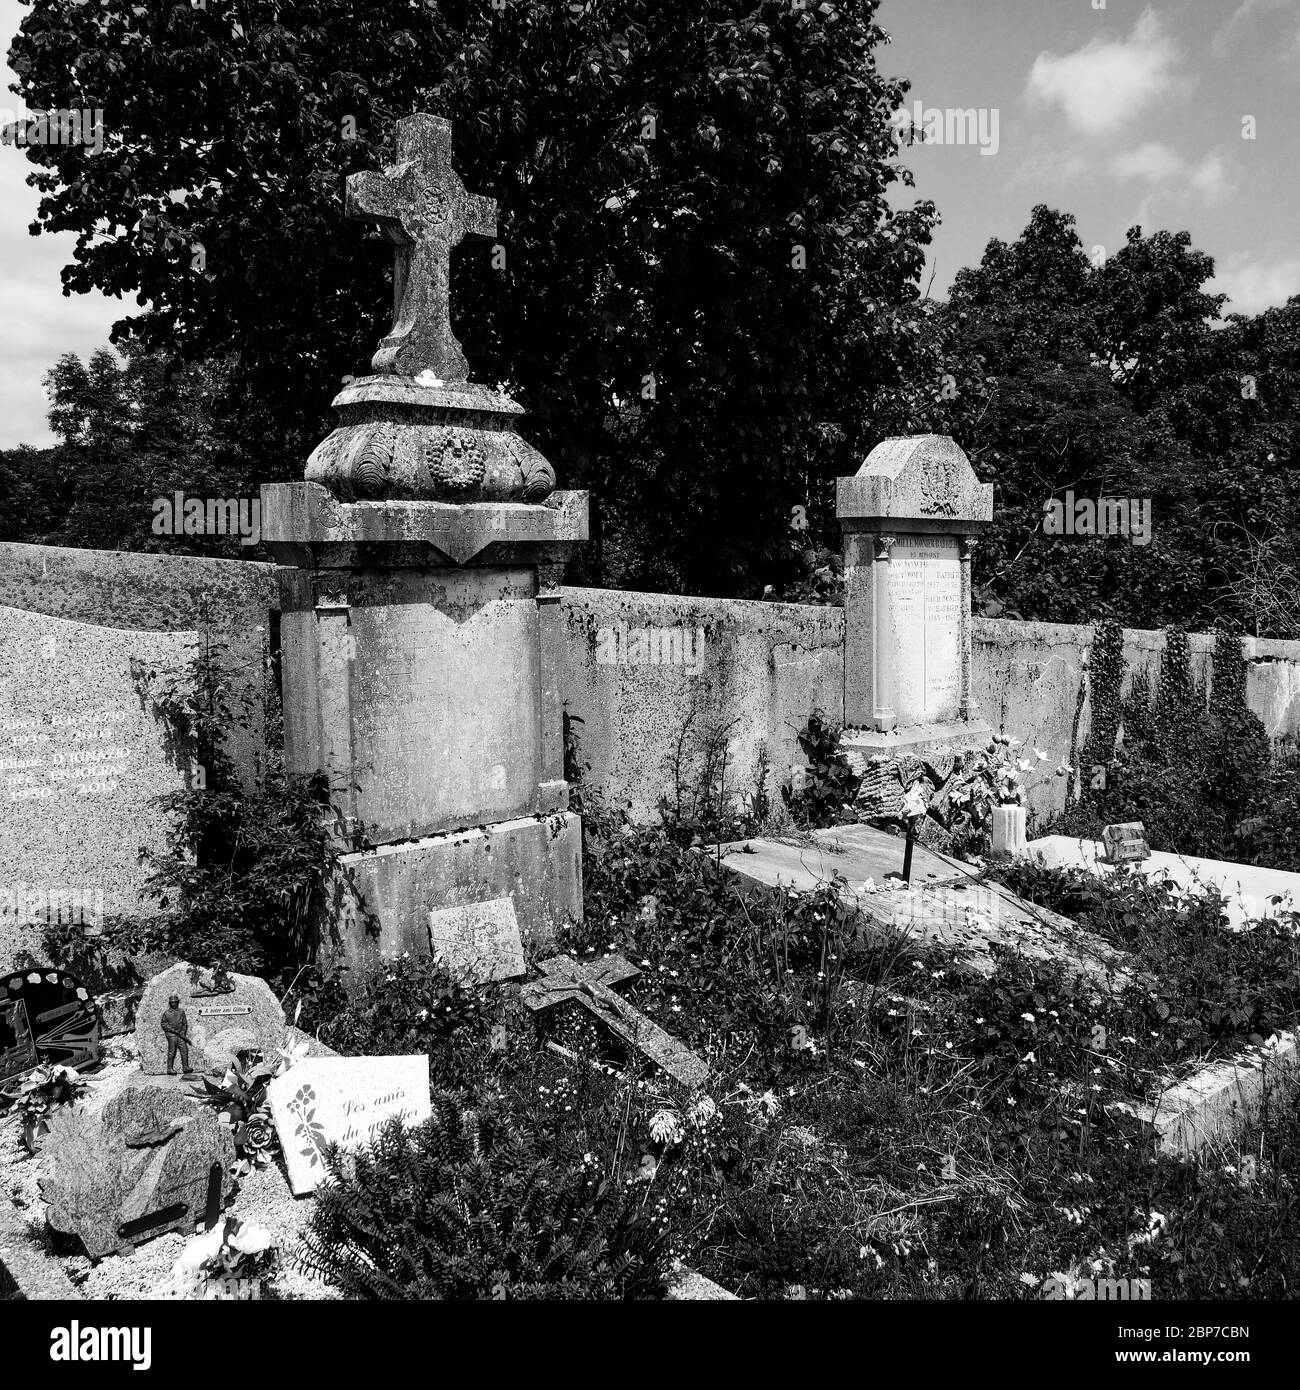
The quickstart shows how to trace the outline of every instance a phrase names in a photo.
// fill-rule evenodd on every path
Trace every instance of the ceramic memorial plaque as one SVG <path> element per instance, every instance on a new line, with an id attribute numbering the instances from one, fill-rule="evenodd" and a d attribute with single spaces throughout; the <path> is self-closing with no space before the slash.
<path id="1" fill-rule="evenodd" d="M 294 1196 L 312 1192 L 326 1176 L 325 1151 L 332 1142 L 346 1150 L 370 1143 L 384 1124 L 396 1117 L 411 1126 L 431 1117 L 428 1055 L 304 1058 L 268 1085 L 268 1096 Z"/>
<path id="2" fill-rule="evenodd" d="M 60 1064 L 79 1069 L 96 1065 L 100 1059 L 98 1010 L 93 996 L 75 977 L 55 967 L 41 966 L 0 977 L 0 1080 L 39 1064 Z"/>

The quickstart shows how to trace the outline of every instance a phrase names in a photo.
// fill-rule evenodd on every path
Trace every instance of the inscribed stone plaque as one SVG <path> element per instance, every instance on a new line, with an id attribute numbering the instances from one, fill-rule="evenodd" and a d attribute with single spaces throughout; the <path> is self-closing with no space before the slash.
<path id="1" fill-rule="evenodd" d="M 267 983 L 258 977 L 235 974 L 227 976 L 231 989 L 220 989 L 211 972 L 181 962 L 149 980 L 136 1011 L 136 1038 L 142 1071 L 153 1076 L 168 1072 L 168 1040 L 161 1023 L 171 995 L 177 995 L 188 1026 L 189 1071 L 224 1071 L 239 1051 L 256 1049 L 272 1060 L 277 1049 L 285 1047 L 286 1029 L 282 1007 Z M 183 1062 L 178 1052 L 172 1068 L 179 1071 Z"/>
<path id="2" fill-rule="evenodd" d="M 958 539 L 953 535 L 898 535 L 889 562 L 891 612 L 893 635 L 893 700 L 899 726 L 954 720 L 959 716 L 961 691 L 961 634 L 960 621 L 961 571 Z"/>
<path id="3" fill-rule="evenodd" d="M 51 1227 L 78 1236 L 93 1259 L 172 1230 L 191 1234 L 204 1219 L 210 1204 L 218 1208 L 233 1195 L 235 1184 L 231 1171 L 235 1158 L 232 1132 L 210 1107 L 202 1107 L 175 1089 L 156 1086 L 130 1086 L 95 1115 L 81 1107 L 63 1107 L 54 1114 L 41 1149 L 47 1176 L 39 1183 Z"/>
<path id="4" fill-rule="evenodd" d="M 387 1121 L 398 1117 L 411 1126 L 431 1117 L 428 1056 L 423 1054 L 402 1056 L 333 1057 L 301 1060 L 269 1084 L 268 1097 L 294 1196 L 312 1192 L 326 1176 L 324 1157 L 328 1144 L 337 1143 L 343 1150 L 368 1144 Z"/>
<path id="5" fill-rule="evenodd" d="M 15 965 L 19 949 L 41 956 L 40 928 L 47 921 L 77 922 L 93 928 L 112 915 L 135 916 L 157 912 L 157 903 L 143 892 L 145 876 L 137 854 L 142 846 L 165 854 L 167 819 L 154 799 L 185 787 L 188 756 L 133 674 L 131 665 L 183 679 L 194 651 L 195 635 L 111 629 L 0 607 L 0 836 L 0 965 Z"/>
<path id="6" fill-rule="evenodd" d="M 433 910 L 429 914 L 430 945 L 433 952 L 442 955 L 449 966 L 467 968 L 476 982 L 516 978 L 526 973 L 522 940 L 512 897 L 506 896 L 495 900 Z"/>

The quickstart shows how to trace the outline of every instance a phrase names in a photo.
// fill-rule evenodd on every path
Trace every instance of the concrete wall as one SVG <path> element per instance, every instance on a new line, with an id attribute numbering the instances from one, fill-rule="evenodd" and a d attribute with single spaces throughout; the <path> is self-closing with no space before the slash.
<path id="1" fill-rule="evenodd" d="M 843 610 L 836 608 L 692 598 L 566 587 L 561 594 L 565 712 L 583 722 L 574 726 L 589 781 L 640 819 L 652 819 L 662 795 L 674 800 L 678 781 L 689 788 L 701 769 L 710 740 L 719 737 L 728 746 L 726 788 L 740 797 L 754 792 L 763 748 L 770 763 L 767 792 L 779 801 L 778 785 L 802 759 L 796 738 L 815 706 L 840 723 L 843 705 Z M 673 630 L 679 634 L 680 656 L 674 649 Z M 645 637 L 656 645 L 647 653 Z"/>
<path id="2" fill-rule="evenodd" d="M 739 798 L 753 792 L 762 749 L 769 760 L 769 797 L 802 759 L 796 736 L 815 707 L 836 723 L 843 720 L 843 610 L 831 607 L 704 599 L 567 587 L 562 591 L 563 691 L 591 783 L 643 820 L 654 817 L 661 798 L 675 799 L 677 782 L 692 786 L 710 741 L 721 732 L 727 748 L 726 789 Z M 233 661 L 259 675 L 263 645 L 282 604 L 276 566 L 260 563 L 3 544 L 0 548 L 0 605 L 111 627 L 158 631 L 195 631 L 228 644 Z M 974 688 L 985 719 L 1048 754 L 1048 771 L 1068 757 L 1092 628 L 975 618 L 973 636 Z M 1300 736 L 1300 642 L 1249 639 L 1248 701 L 1274 739 Z M 1165 638 L 1158 631 L 1125 631 L 1125 660 L 1156 675 Z M 1065 780 L 1049 777 L 1031 791 L 1030 806 L 1043 819 L 1064 804 Z M 1213 638 L 1194 633 L 1189 640 L 1195 673 L 1206 674 Z M 252 731 L 236 749 L 242 768 L 261 764 Z M 1076 749 L 1088 735 L 1090 711 L 1085 697 L 1079 716 Z"/>
<path id="3" fill-rule="evenodd" d="M 239 701 L 247 694 L 250 720 L 247 728 L 232 728 L 225 747 L 248 786 L 260 777 L 265 760 L 263 661 L 281 605 L 277 565 L 178 555 L 114 552 L 11 543 L 0 544 L 0 605 L 101 627 L 139 631 L 197 633 L 204 643 L 220 645 L 219 657 L 232 674 Z"/>

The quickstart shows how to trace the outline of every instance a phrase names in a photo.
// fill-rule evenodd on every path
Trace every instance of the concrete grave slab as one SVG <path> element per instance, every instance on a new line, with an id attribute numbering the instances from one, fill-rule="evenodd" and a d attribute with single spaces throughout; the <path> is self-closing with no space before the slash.
<path id="1" fill-rule="evenodd" d="M 1235 1057 L 1214 1063 L 1169 1086 L 1153 1104 L 1121 1107 L 1155 1131 L 1160 1149 L 1186 1157 L 1214 1144 L 1231 1144 L 1245 1127 L 1258 1119 L 1267 1101 L 1286 1103 L 1300 1088 L 1300 1058 L 1294 1033 L 1273 1036 L 1264 1045 L 1247 1047 Z"/>
<path id="2" fill-rule="evenodd" d="M 1300 912 L 1300 874 L 1263 867 L 1153 850 L 1146 859 L 1130 862 L 1126 867 L 1154 880 L 1170 879 L 1186 891 L 1201 892 L 1213 887 L 1223 893 L 1229 928 L 1239 928 L 1251 920 L 1272 916 L 1291 907 Z M 1026 845 L 1027 854 L 1034 862 L 1053 868 L 1081 868 L 1096 874 L 1116 872 L 1117 867 L 1106 862 L 1103 842 L 1056 835 L 1037 838 Z M 1279 905 L 1270 901 L 1275 896 L 1283 899 Z"/>
<path id="3" fill-rule="evenodd" d="M 879 929 L 901 931 L 915 939 L 965 951 L 966 968 L 979 975 L 990 977 L 996 968 L 989 948 L 995 943 L 1014 949 L 1030 959 L 1058 960 L 1110 991 L 1129 981 L 1126 956 L 1066 917 L 1025 902 L 998 883 L 980 882 L 977 869 L 919 844 L 914 845 L 911 888 L 884 877 L 889 873 L 901 874 L 905 841 L 868 825 L 852 825 L 813 832 L 812 845 L 759 839 L 723 846 L 722 864 L 754 884 L 811 892 L 832 882 L 837 874 L 847 882 L 841 895 Z"/>

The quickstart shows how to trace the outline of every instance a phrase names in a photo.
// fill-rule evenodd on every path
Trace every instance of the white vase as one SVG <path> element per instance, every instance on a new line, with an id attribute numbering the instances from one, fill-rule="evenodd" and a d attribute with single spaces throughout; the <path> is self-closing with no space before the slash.
<path id="1" fill-rule="evenodd" d="M 993 808 L 991 826 L 992 850 L 995 855 L 1017 856 L 1026 853 L 1026 808 L 1019 804 L 998 805 Z"/>

